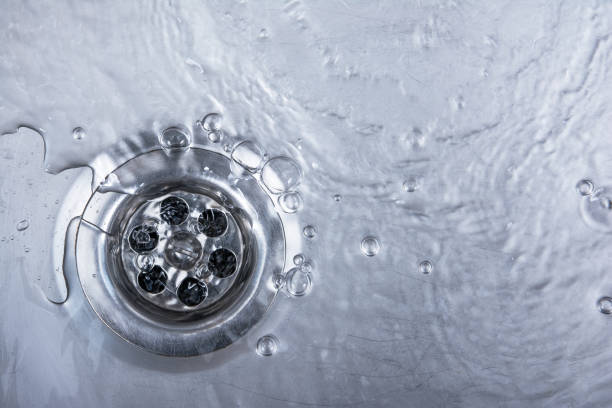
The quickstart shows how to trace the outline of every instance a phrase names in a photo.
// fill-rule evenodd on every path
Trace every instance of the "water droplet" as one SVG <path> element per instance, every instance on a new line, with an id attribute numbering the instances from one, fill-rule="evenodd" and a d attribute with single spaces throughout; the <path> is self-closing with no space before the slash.
<path id="1" fill-rule="evenodd" d="M 300 265 L 304 262 L 305 259 L 303 255 L 302 254 L 298 254 L 294 256 L 293 260 L 294 264 L 299 266 Z"/>
<path id="2" fill-rule="evenodd" d="M 28 247 L 24 247 L 24 251 L 25 253 L 29 253 L 30 252 L 30 248 Z"/>
<path id="3" fill-rule="evenodd" d="M 256 352 L 261 356 L 271 356 L 277 352 L 279 345 L 279 341 L 277 337 L 271 334 L 262 336 L 258 339 L 256 347 Z"/>
<path id="4" fill-rule="evenodd" d="M 380 244 L 376 238 L 372 236 L 366 236 L 361 242 L 361 250 L 363 254 L 369 257 L 375 256 L 379 252 L 380 248 Z"/>
<path id="5" fill-rule="evenodd" d="M 419 272 L 426 275 L 430 274 L 433 270 L 433 265 L 430 261 L 426 260 L 425 260 L 421 262 L 418 267 Z"/>
<path id="6" fill-rule="evenodd" d="M 412 176 L 403 182 L 403 183 L 402 187 L 404 191 L 409 192 L 414 192 L 420 189 L 421 183 L 420 179 L 416 176 Z"/>
<path id="7" fill-rule="evenodd" d="M 22 219 L 24 220 L 19 221 L 16 226 L 17 231 L 22 231 L 26 230 L 29 226 L 29 221 L 26 219 Z"/>
<path id="8" fill-rule="evenodd" d="M 312 278 L 310 272 L 301 268 L 293 268 L 286 274 L 286 286 L 287 292 L 291 295 L 295 297 L 300 297 L 306 295 L 310 291 L 312 284 Z"/>
<path id="9" fill-rule="evenodd" d="M 293 189 L 298 186 L 301 180 L 301 169 L 295 161 L 287 157 L 275 157 L 265 163 L 262 169 L 262 181 L 269 190 L 276 193 L 281 193 Z"/>
<path id="10" fill-rule="evenodd" d="M 608 197 L 601 197 L 599 200 L 600 205 L 606 210 L 611 210 L 612 208 L 612 199 L 611 199 Z"/>
<path id="11" fill-rule="evenodd" d="M 243 141 L 234 148 L 231 156 L 234 161 L 248 170 L 254 172 L 260 168 L 264 155 L 262 148 L 256 143 L 252 141 Z"/>
<path id="12" fill-rule="evenodd" d="M 612 314 L 612 298 L 607 296 L 604 296 L 598 300 L 598 307 L 600 312 L 604 314 Z"/>
<path id="13" fill-rule="evenodd" d="M 588 179 L 582 179 L 577 183 L 575 187 L 577 192 L 581 195 L 583 196 L 587 196 L 592 194 L 594 190 L 594 185 L 592 181 Z"/>
<path id="14" fill-rule="evenodd" d="M 171 127 L 164 130 L 159 137 L 159 141 L 162 148 L 170 150 L 184 150 L 188 149 L 191 144 L 191 135 L 187 130 L 180 127 Z"/>
<path id="15" fill-rule="evenodd" d="M 304 226 L 303 233 L 306 238 L 312 239 L 317 235 L 317 231 L 316 227 L 312 226 L 313 225 L 309 225 L 305 227 Z"/>
<path id="16" fill-rule="evenodd" d="M 266 28 L 262 28 L 259 33 L 258 37 L 262 40 L 268 39 L 269 35 L 269 34 Z"/>
<path id="17" fill-rule="evenodd" d="M 220 113 L 210 113 L 203 118 L 200 123 L 201 123 L 202 128 L 208 132 L 215 132 L 221 130 L 222 127 L 223 117 Z"/>
<path id="18" fill-rule="evenodd" d="M 86 136 L 86 130 L 81 127 L 77 127 L 73 129 L 72 133 L 75 140 L 79 141 L 85 138 Z"/>
<path id="19" fill-rule="evenodd" d="M 289 192 L 280 196 L 278 200 L 279 205 L 284 213 L 294 213 L 298 211 L 302 206 L 302 200 L 301 195 L 297 192 Z"/>
<path id="20" fill-rule="evenodd" d="M 155 259 L 152 255 L 140 254 L 136 259 L 136 263 L 138 268 L 146 271 L 151 269 L 155 263 Z"/>
<path id="21" fill-rule="evenodd" d="M 333 197 L 334 201 L 336 202 L 340 202 L 342 200 L 342 196 L 339 194 L 335 194 Z"/>
<path id="22" fill-rule="evenodd" d="M 226 143 L 223 148 L 226 153 L 228 153 L 232 151 L 232 146 L 228 143 Z"/>

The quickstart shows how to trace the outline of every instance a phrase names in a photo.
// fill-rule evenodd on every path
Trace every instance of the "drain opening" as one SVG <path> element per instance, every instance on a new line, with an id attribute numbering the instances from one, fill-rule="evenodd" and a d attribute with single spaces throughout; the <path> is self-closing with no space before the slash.
<path id="1" fill-rule="evenodd" d="M 206 353 L 231 344 L 261 319 L 277 293 L 272 279 L 283 271 L 285 260 L 285 235 L 281 219 L 270 197 L 254 177 L 243 178 L 238 184 L 231 182 L 231 161 L 223 155 L 198 148 L 191 148 L 178 155 L 170 155 L 159 149 L 133 158 L 111 173 L 117 180 L 128 180 L 136 186 L 129 194 L 96 190 L 87 204 L 77 238 L 77 265 L 82 286 L 92 307 L 103 321 L 124 339 L 160 354 L 184 356 Z M 104 225 L 104 233 L 85 225 Z M 201 171 L 204 162 L 209 171 Z"/>

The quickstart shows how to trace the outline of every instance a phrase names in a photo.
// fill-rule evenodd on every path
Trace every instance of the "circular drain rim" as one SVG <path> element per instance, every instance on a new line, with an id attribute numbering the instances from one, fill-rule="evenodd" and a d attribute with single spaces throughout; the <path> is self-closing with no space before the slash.
<path id="1" fill-rule="evenodd" d="M 138 195 L 115 192 L 111 189 L 96 189 L 89 198 L 78 227 L 75 249 L 78 276 L 89 304 L 102 321 L 113 331 L 125 340 L 157 354 L 176 356 L 189 356 L 207 353 L 227 346 L 239 339 L 261 319 L 272 303 L 277 292 L 272 279 L 284 269 L 287 247 L 282 217 L 276 211 L 273 200 L 260 185 L 256 177 L 251 176 L 232 181 L 236 185 L 230 185 L 231 175 L 231 161 L 222 154 L 203 149 L 193 148 L 175 155 L 159 149 L 140 154 L 119 165 L 111 174 L 119 174 L 118 180 L 127 179 L 130 185 L 139 185 Z M 108 270 L 115 268 L 107 254 L 114 250 L 112 236 L 116 235 L 119 222 L 111 217 L 128 197 L 137 197 L 151 193 L 173 180 L 174 189 L 182 186 L 175 179 L 181 175 L 183 184 L 196 183 L 202 187 L 202 162 L 207 164 L 208 188 L 214 186 L 225 194 L 235 210 L 250 221 L 254 252 L 252 269 L 248 278 L 241 281 L 240 293 L 234 296 L 224 307 L 199 316 L 189 316 L 188 312 L 179 320 L 156 320 L 157 315 L 148 312 L 129 300 L 115 282 Z M 122 171 L 136 163 L 142 171 L 138 175 L 122 178 Z M 153 173 L 158 182 L 141 186 L 139 177 L 143 174 L 151 178 Z M 101 231 L 109 231 L 111 238 L 100 239 Z M 158 168 L 142 162 L 144 158 L 150 159 Z M 159 175 L 159 168 L 172 176 Z M 109 198 L 113 195 L 115 202 Z"/>

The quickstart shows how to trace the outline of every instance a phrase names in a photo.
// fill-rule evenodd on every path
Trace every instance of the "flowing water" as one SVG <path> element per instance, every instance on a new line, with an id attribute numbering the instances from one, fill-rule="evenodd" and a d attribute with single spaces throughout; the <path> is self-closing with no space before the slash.
<path id="1" fill-rule="evenodd" d="M 413 2 L 289 1 L 167 1 L 90 2 L 5 0 L 0 15 L 0 251 L 3 267 L 0 276 L 0 405 L 4 407 L 107 406 L 233 406 L 606 407 L 612 405 L 612 342 L 612 286 L 610 240 L 612 229 L 612 2 L 606 1 L 461 2 L 438 0 Z M 128 186 L 105 176 L 127 159 L 160 146 L 177 151 L 196 145 L 228 153 L 242 171 L 257 172 L 283 212 L 299 216 L 305 249 L 274 283 L 283 289 L 261 323 L 231 347 L 194 359 L 167 359 L 132 347 L 110 332 L 89 307 L 74 269 L 75 222 L 94 188 L 131 193 Z"/>

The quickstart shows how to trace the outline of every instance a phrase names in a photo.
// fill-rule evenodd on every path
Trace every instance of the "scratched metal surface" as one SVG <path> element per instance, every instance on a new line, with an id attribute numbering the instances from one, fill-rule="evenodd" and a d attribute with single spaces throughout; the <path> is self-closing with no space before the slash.
<path id="1" fill-rule="evenodd" d="M 609 1 L 375 2 L 323 1 L 209 2 L 138 1 L 126 2 L 39 2 L 4 0 L 0 17 L 0 195 L 0 407 L 385 406 L 454 407 L 602 407 L 611 406 L 612 319 L 598 309 L 598 298 L 612 294 L 610 239 L 611 212 L 597 200 L 578 194 L 575 183 L 589 177 L 597 190 L 612 185 L 612 80 L 612 5 Z M 279 297 L 260 324 L 230 348 L 197 358 L 177 359 L 156 356 L 127 344 L 108 330 L 85 302 L 74 268 L 69 214 L 82 203 L 65 195 L 76 184 L 86 192 L 93 178 L 105 175 L 100 154 L 114 155 L 116 145 L 137 139 L 160 123 L 193 121 L 210 111 L 222 112 L 227 133 L 247 135 L 275 154 L 291 154 L 303 168 L 301 223 L 315 225 L 319 234 L 306 242 L 305 254 L 313 263 L 313 290 L 304 298 Z M 256 339 L 271 332 L 281 341 L 275 355 L 262 358 L 255 353 Z M 66 296 L 66 285 L 52 265 L 65 254 L 61 237 L 67 228 L 66 274 L 68 297 L 64 304 L 51 303 Z M 373 236 L 381 246 L 375 256 L 365 256 L 360 245 L 365 236 Z M 432 272 L 424 275 L 418 265 L 426 259 L 433 264 Z M 75 139 L 71 131 L 78 125 L 86 130 L 85 138 Z M 12 133 L 20 125 L 28 125 L 44 136 L 27 129 Z"/>

